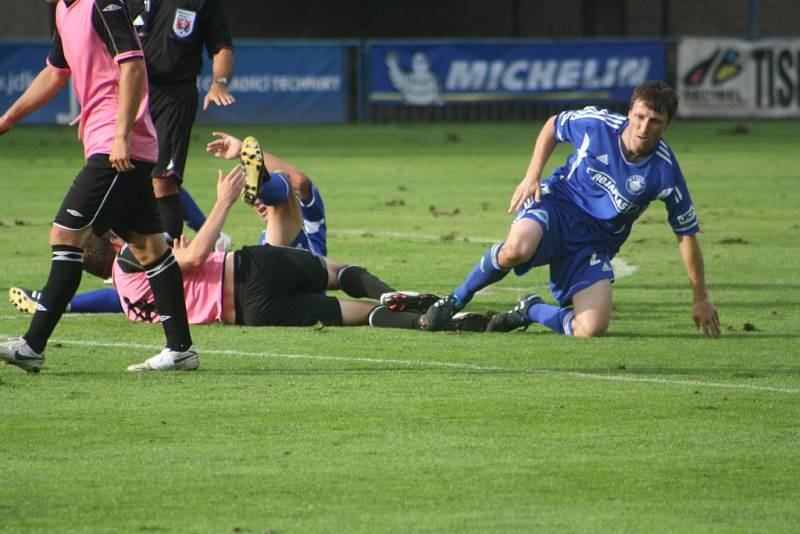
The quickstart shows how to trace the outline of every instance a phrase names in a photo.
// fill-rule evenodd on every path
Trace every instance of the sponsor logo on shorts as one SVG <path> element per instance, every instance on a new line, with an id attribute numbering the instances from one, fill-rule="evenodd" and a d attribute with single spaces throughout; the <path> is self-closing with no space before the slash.
<path id="1" fill-rule="evenodd" d="M 105 7 L 101 12 L 108 13 L 119 11 L 123 9 L 122 6 L 121 6 L 117 4 L 111 3 Z"/>
<path id="2" fill-rule="evenodd" d="M 75 217 L 82 218 L 83 216 L 83 214 L 76 210 L 70 209 L 65 210 L 71 215 Z"/>

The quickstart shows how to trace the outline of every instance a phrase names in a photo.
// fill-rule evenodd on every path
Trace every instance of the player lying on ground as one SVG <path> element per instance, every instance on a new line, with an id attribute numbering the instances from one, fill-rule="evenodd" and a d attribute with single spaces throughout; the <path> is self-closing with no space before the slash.
<path id="1" fill-rule="evenodd" d="M 663 200 L 692 287 L 693 301 L 692 311 L 696 327 L 713 337 L 720 336 L 719 315 L 709 299 L 705 283 L 703 255 L 696 235 L 700 228 L 685 181 L 675 156 L 662 137 L 677 111 L 677 94 L 664 82 L 645 82 L 633 91 L 628 117 L 593 107 L 563 112 L 550 118 L 540 132 L 525 176 L 513 194 L 508 211 L 518 210 L 505 241 L 492 246 L 454 292 L 431 307 L 423 318 L 423 328 L 440 331 L 456 312 L 465 306 L 479 290 L 504 278 L 513 267 L 519 277 L 538 265 L 550 265 L 550 288 L 559 306 L 547 305 L 539 295 L 528 295 L 512 310 L 494 316 L 487 327 L 489 331 L 510 331 L 537 322 L 560 334 L 580 336 L 599 336 L 607 331 L 611 315 L 613 271 L 610 262 L 630 234 L 633 223 L 654 199 Z M 541 172 L 558 142 L 571 142 L 575 148 L 565 163 L 540 185 Z"/>
<path id="2" fill-rule="evenodd" d="M 308 175 L 295 166 L 267 152 L 262 152 L 262 157 L 270 178 L 263 186 L 260 194 L 264 202 L 257 198 L 251 203 L 268 226 L 259 236 L 258 244 L 268 243 L 274 245 L 305 249 L 323 256 L 327 254 L 325 206 L 320 192 Z M 110 287 L 76 294 L 67 306 L 66 312 L 83 313 L 118 313 L 123 311 L 116 288 Z M 242 141 L 223 132 L 212 132 L 216 139 L 208 143 L 207 151 L 225 159 L 240 159 Z M 11 287 L 9 291 L 9 299 L 19 311 L 34 313 L 41 292 L 25 288 Z M 182 206 L 187 212 L 190 227 L 197 233 L 207 219 L 185 189 L 181 188 Z M 222 231 L 214 250 L 221 251 L 227 250 L 228 246 L 221 246 L 221 240 L 227 239 L 226 243 L 230 243 L 230 239 Z M 274 223 L 269 226 L 270 212 Z"/>
<path id="3" fill-rule="evenodd" d="M 242 190 L 241 166 L 224 176 L 220 173 L 217 188 L 217 201 L 208 216 L 206 223 L 191 242 L 183 238 L 175 241 L 173 253 L 184 276 L 187 314 L 191 323 L 219 322 L 257 326 L 301 326 L 318 324 L 342 326 L 370 324 L 377 327 L 417 328 L 425 304 L 432 300 L 397 292 L 360 266 L 342 264 L 304 250 L 269 245 L 246 247 L 232 253 L 212 252 L 215 239 L 224 224 L 227 214 Z M 152 305 L 152 295 L 138 264 L 125 246 L 118 253 L 112 236 L 92 237 L 87 245 L 85 267 L 88 272 L 103 277 L 111 274 L 125 312 L 131 320 L 158 322 L 158 315 Z M 485 329 L 486 319 L 477 314 L 467 314 L 452 318 L 447 329 L 479 331 Z M 381 299 L 386 303 L 335 298 L 324 295 L 325 289 L 341 289 L 351 297 Z M 254 154 L 260 159 L 257 142 L 253 141 Z M 263 167 L 259 161 L 254 167 L 259 171 Z"/>

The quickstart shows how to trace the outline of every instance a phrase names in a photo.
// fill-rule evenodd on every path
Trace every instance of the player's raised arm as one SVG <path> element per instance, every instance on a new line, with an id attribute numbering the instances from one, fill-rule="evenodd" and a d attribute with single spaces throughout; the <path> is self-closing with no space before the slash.
<path id="1" fill-rule="evenodd" d="M 69 70 L 59 70 L 49 67 L 44 67 L 25 91 L 0 118 L 0 136 L 11 130 L 17 122 L 52 99 L 67 82 L 69 78 Z"/>
<path id="2" fill-rule="evenodd" d="M 704 261 L 699 242 L 695 235 L 677 235 L 678 243 L 681 255 L 692 287 L 693 301 L 692 311 L 695 328 L 702 328 L 707 337 L 719 337 L 721 332 L 718 312 L 709 299 L 705 282 Z"/>
<path id="3" fill-rule="evenodd" d="M 218 171 L 217 199 L 205 222 L 191 243 L 182 239 L 175 241 L 173 253 L 182 271 L 188 271 L 202 264 L 213 250 L 216 242 L 225 222 L 230 209 L 239 197 L 244 184 L 244 170 L 241 165 L 237 165 L 225 176 L 222 171 Z"/>
<path id="4" fill-rule="evenodd" d="M 542 128 L 537 138 L 529 165 L 524 178 L 519 184 L 515 190 L 508 208 L 508 213 L 512 213 L 521 207 L 529 197 L 533 197 L 538 203 L 541 198 L 540 179 L 544 167 L 556 146 L 556 140 L 554 126 L 556 116 L 550 117 Z"/>
<path id="5" fill-rule="evenodd" d="M 206 150 L 211 153 L 216 157 L 232 160 L 240 158 L 240 153 L 242 146 L 242 141 L 239 139 L 227 133 L 218 131 L 215 131 L 211 134 L 218 139 L 211 140 L 207 145 Z"/>

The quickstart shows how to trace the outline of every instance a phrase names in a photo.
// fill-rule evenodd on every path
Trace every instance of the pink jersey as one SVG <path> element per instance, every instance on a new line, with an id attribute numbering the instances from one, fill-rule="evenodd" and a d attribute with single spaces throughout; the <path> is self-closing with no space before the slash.
<path id="1" fill-rule="evenodd" d="M 119 106 L 118 91 L 120 76 L 119 63 L 132 58 L 144 58 L 141 49 L 121 52 L 112 57 L 106 45 L 93 27 L 92 18 L 97 6 L 95 0 L 76 0 L 68 6 L 64 1 L 58 3 L 56 9 L 56 26 L 68 68 L 63 69 L 48 60 L 48 65 L 57 70 L 70 72 L 74 89 L 81 106 L 81 115 L 79 135 L 84 145 L 84 154 L 87 159 L 94 154 L 110 154 L 113 142 Z M 135 123 L 130 135 L 131 149 L 131 159 L 154 163 L 157 159 L 158 147 L 156 132 L 148 110 L 147 86 L 137 112 Z"/>
<path id="2" fill-rule="evenodd" d="M 223 320 L 223 281 L 226 252 L 212 252 L 204 263 L 191 271 L 183 273 L 183 282 L 188 320 L 190 324 L 207 324 Z M 125 273 L 115 260 L 112 276 L 123 310 L 131 320 L 142 321 L 159 322 L 158 315 L 154 309 L 154 298 L 148 281 L 144 272 Z"/>

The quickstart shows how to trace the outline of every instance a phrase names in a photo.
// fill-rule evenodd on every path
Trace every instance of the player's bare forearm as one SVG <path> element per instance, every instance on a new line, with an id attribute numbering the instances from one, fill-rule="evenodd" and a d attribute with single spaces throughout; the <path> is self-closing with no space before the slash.
<path id="1" fill-rule="evenodd" d="M 227 85 L 213 81 L 221 78 L 230 79 L 233 71 L 234 63 L 234 55 L 232 50 L 227 48 L 222 48 L 215 53 L 212 59 L 212 82 L 206 95 L 203 102 L 203 110 L 207 109 L 211 102 L 221 106 L 227 106 L 235 103 L 235 98 L 229 92 Z"/>
<path id="2" fill-rule="evenodd" d="M 696 328 L 702 328 L 705 334 L 710 337 L 719 337 L 720 333 L 719 317 L 716 309 L 710 301 L 706 285 L 704 260 L 701 248 L 697 237 L 693 235 L 679 235 L 677 237 L 680 251 L 692 289 L 693 297 L 692 313 Z"/>
<path id="3" fill-rule="evenodd" d="M 0 118 L 0 134 L 6 133 L 20 120 L 49 101 L 62 89 L 69 79 L 69 74 L 46 66 L 37 75 L 25 91 Z"/>
<path id="4" fill-rule="evenodd" d="M 128 138 L 135 122 L 139 107 L 145 91 L 146 72 L 144 62 L 141 58 L 134 58 L 120 64 L 119 101 L 119 107 L 115 135 L 122 138 Z"/>
<path id="5" fill-rule="evenodd" d="M 222 171 L 218 171 L 217 200 L 208 215 L 205 222 L 193 240 L 188 243 L 182 239 L 179 246 L 175 248 L 174 254 L 182 271 L 188 271 L 202 264 L 214 249 L 217 240 L 227 218 L 230 209 L 239 197 L 241 190 L 244 185 L 244 171 L 241 165 L 236 165 L 227 175 L 223 175 Z"/>
<path id="6" fill-rule="evenodd" d="M 552 116 L 545 123 L 537 137 L 529 164 L 524 177 L 515 190 L 508 208 L 509 213 L 519 209 L 532 196 L 538 203 L 541 199 L 540 181 L 543 169 L 556 147 L 556 141 L 554 127 L 556 116 Z"/>
<path id="7" fill-rule="evenodd" d="M 133 128 L 145 90 L 146 72 L 143 59 L 139 58 L 134 58 L 120 63 L 120 76 L 118 97 L 119 107 L 115 127 L 115 136 L 109 157 L 112 166 L 120 172 L 131 171 L 134 167 L 130 159 L 131 150 L 130 143 L 130 134 Z"/>

